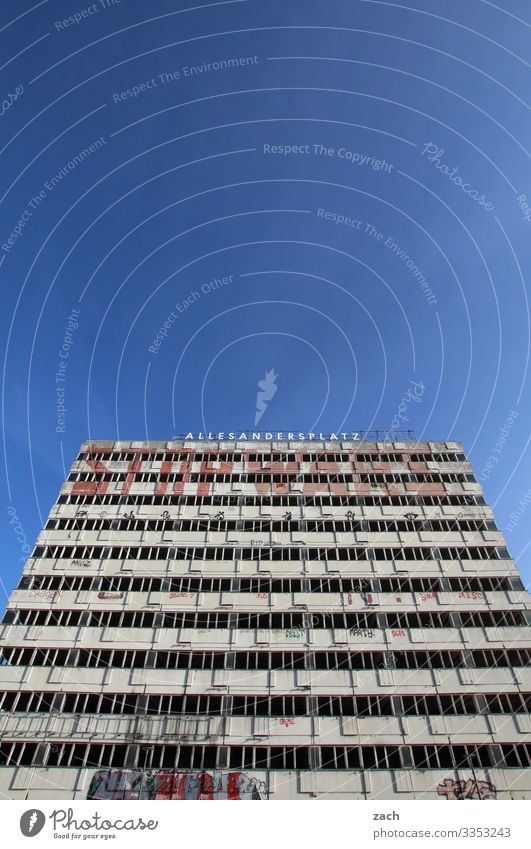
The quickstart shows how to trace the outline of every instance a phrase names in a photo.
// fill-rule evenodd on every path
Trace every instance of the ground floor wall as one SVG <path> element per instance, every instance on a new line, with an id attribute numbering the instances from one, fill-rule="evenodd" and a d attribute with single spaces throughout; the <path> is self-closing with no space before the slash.
<path id="1" fill-rule="evenodd" d="M 192 800 L 239 800 L 243 801 L 332 799 L 343 800 L 460 800 L 471 799 L 490 800 L 531 799 L 531 771 L 523 769 L 429 770 L 376 770 L 363 772 L 350 770 L 318 771 L 285 770 L 255 771 L 205 770 L 77 769 L 13 767 L 2 767 L 0 771 L 0 799 L 101 800 L 115 799 Z"/>

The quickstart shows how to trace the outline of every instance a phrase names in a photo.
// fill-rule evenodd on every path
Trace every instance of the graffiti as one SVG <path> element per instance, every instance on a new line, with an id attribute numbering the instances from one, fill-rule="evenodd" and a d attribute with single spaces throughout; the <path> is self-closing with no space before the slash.
<path id="1" fill-rule="evenodd" d="M 285 634 L 286 639 L 299 639 L 304 637 L 304 630 L 301 628 L 289 628 L 291 629 L 286 629 Z"/>
<path id="2" fill-rule="evenodd" d="M 351 627 L 349 631 L 350 636 L 359 637 L 371 638 L 375 635 L 373 629 L 363 629 L 355 627 Z"/>
<path id="3" fill-rule="evenodd" d="M 74 567 L 79 567 L 79 566 L 87 568 L 91 566 L 91 562 L 92 561 L 88 560 L 75 559 L 71 561 L 71 565 Z"/>
<path id="4" fill-rule="evenodd" d="M 295 724 L 295 719 L 293 718 L 282 718 L 278 721 L 280 725 L 286 727 L 286 728 Z"/>
<path id="5" fill-rule="evenodd" d="M 268 593 L 256 593 L 256 598 L 267 599 L 268 597 Z"/>
<path id="6" fill-rule="evenodd" d="M 352 595 L 349 591 L 347 594 L 347 597 L 348 605 L 352 605 L 353 602 Z"/>
<path id="7" fill-rule="evenodd" d="M 55 598 L 60 596 L 60 592 L 51 590 L 32 590 L 27 592 L 27 598 L 35 599 L 39 599 L 54 600 Z"/>
<path id="8" fill-rule="evenodd" d="M 421 603 L 422 602 L 429 600 L 434 600 L 438 597 L 436 592 L 421 592 L 419 595 Z"/>
<path id="9" fill-rule="evenodd" d="M 170 592 L 169 597 L 170 599 L 183 598 L 194 598 L 196 593 L 192 592 Z"/>
<path id="10" fill-rule="evenodd" d="M 447 799 L 457 800 L 478 799 L 482 800 L 487 799 L 495 799 L 497 794 L 496 787 L 487 781 L 470 778 L 466 780 L 455 780 L 447 778 L 438 785 L 437 790 L 438 795 L 446 796 Z"/>
<path id="11" fill-rule="evenodd" d="M 391 632 L 391 636 L 396 637 L 405 637 L 406 635 L 404 630 L 402 629 L 392 629 Z"/>
<path id="12" fill-rule="evenodd" d="M 480 591 L 462 591 L 457 594 L 459 598 L 473 599 L 475 600 L 484 598 L 484 594 Z"/>
<path id="13" fill-rule="evenodd" d="M 124 593 L 120 592 L 109 592 L 103 591 L 98 593 L 98 599 L 105 600 L 116 600 L 124 598 Z"/>
<path id="14" fill-rule="evenodd" d="M 101 770 L 93 774 L 86 799 L 105 800 L 137 800 L 141 799 L 158 800 L 262 800 L 267 799 L 267 789 L 264 781 L 255 776 L 240 772 L 223 772 L 219 771 L 197 772 L 168 769 L 156 770 L 142 770 L 138 769 L 126 770 Z"/>

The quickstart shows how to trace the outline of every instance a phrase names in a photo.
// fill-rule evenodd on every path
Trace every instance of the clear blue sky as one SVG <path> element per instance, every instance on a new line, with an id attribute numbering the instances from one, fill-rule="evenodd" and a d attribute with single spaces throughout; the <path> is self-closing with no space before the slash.
<path id="1" fill-rule="evenodd" d="M 62 0 L 3 0 L 0 11 L 0 117 L 2 408 L 3 583 L 10 592 L 21 569 L 21 544 L 10 521 L 14 510 L 30 547 L 56 496 L 67 468 L 84 438 L 165 439 L 187 430 L 226 430 L 254 426 L 258 382 L 273 368 L 277 389 L 259 425 L 300 430 L 390 427 L 400 411 L 419 438 L 462 440 L 503 530 L 528 582 L 531 572 L 529 309 L 531 190 L 529 159 L 530 11 L 526 0 L 411 0 L 410 4 L 353 0 L 249 0 L 211 3 Z M 61 354 L 69 316 L 74 316 L 67 354 Z"/>

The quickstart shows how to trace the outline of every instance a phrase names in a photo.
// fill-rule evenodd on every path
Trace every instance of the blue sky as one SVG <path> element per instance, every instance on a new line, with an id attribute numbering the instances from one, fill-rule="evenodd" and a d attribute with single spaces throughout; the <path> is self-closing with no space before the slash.
<path id="1" fill-rule="evenodd" d="M 1 7 L 0 224 L 2 379 L 3 583 L 9 593 L 21 571 L 24 539 L 31 547 L 81 442 L 86 438 L 169 439 L 177 432 L 253 427 L 259 381 L 274 369 L 277 390 L 261 420 L 260 427 L 324 431 L 391 426 L 399 410 L 420 439 L 462 440 L 526 581 L 531 577 L 529 425 L 529 303 L 531 199 L 529 156 L 530 18 L 525 0 L 411 1 L 413 5 L 367 0 L 279 0 L 205 3 L 62 0 L 4 0 Z M 60 354 L 69 329 L 67 356 Z"/>

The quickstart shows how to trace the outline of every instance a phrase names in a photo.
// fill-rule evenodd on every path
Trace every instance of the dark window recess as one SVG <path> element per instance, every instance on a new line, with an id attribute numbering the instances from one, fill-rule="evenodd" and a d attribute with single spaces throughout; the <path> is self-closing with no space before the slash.
<path id="1" fill-rule="evenodd" d="M 78 743 L 55 741 L 52 745 L 3 740 L 0 746 L 0 766 L 28 766 L 63 767 L 122 768 L 134 761 L 137 754 L 141 764 L 153 768 L 210 769 L 227 767 L 233 770 L 262 769 L 308 769 L 311 761 L 318 769 L 333 770 L 385 770 L 400 769 L 405 755 L 404 747 L 388 746 L 325 746 L 312 748 L 312 762 L 309 747 L 295 747 L 275 746 L 270 747 L 238 746 L 223 747 L 195 745 L 154 744 L 140 752 L 136 747 L 119 744 Z M 411 745 L 411 762 L 418 769 L 472 769 L 492 766 L 491 748 L 487 745 Z M 528 768 L 531 764 L 531 744 L 501 745 L 497 765 L 518 768 Z"/>

